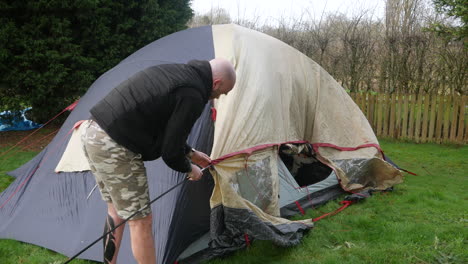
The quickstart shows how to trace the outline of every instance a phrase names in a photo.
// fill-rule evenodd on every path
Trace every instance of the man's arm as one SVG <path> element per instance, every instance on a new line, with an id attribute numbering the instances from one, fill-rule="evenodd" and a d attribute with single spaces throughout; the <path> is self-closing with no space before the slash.
<path id="1" fill-rule="evenodd" d="M 204 107 L 203 101 L 196 91 L 190 91 L 193 89 L 187 89 L 181 94 L 176 94 L 176 102 L 175 107 L 165 129 L 165 133 L 162 148 L 162 157 L 165 163 L 172 169 L 177 171 L 186 173 L 191 171 L 192 167 L 190 161 L 185 154 L 187 154 L 186 150 L 187 146 L 186 141 L 189 134 L 194 124 L 201 114 Z"/>
<path id="2" fill-rule="evenodd" d="M 203 168 L 208 166 L 211 164 L 211 160 L 209 156 L 206 154 L 202 152 L 192 149 L 192 151 L 188 156 L 192 162 Z"/>
<path id="3" fill-rule="evenodd" d="M 193 151 L 193 149 L 189 144 L 185 143 L 185 154 L 187 155 L 191 155 L 191 154 Z"/>

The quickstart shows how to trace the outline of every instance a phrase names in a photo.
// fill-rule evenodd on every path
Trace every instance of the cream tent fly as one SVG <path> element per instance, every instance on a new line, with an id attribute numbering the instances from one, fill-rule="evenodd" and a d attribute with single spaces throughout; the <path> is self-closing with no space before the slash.
<path id="1" fill-rule="evenodd" d="M 292 216 L 348 193 L 344 199 L 342 209 L 355 201 L 369 196 L 372 192 L 388 190 L 403 180 L 401 170 L 387 161 L 366 118 L 341 86 L 319 65 L 298 51 L 277 39 L 256 31 L 230 24 L 194 28 L 172 34 L 143 47 L 97 79 L 79 101 L 54 139 L 43 151 L 30 161 L 11 173 L 16 179 L 0 196 L 0 238 L 8 238 L 35 244 L 71 256 L 97 238 L 102 232 L 101 222 L 105 219 L 106 207 L 98 192 L 91 192 L 95 183 L 87 164 L 83 159 L 79 142 L 80 129 L 73 126 L 78 122 L 90 118 L 89 109 L 113 88 L 137 72 L 151 66 L 168 63 L 185 63 L 193 59 L 207 60 L 220 56 L 231 61 L 236 68 L 237 82 L 231 93 L 207 104 L 203 113 L 193 128 L 188 139 L 189 144 L 211 156 L 215 163 L 199 182 L 185 182 L 152 205 L 157 258 L 159 263 L 194 263 L 224 255 L 247 246 L 254 240 L 269 240 L 278 245 L 287 246 L 297 245 L 303 236 L 318 219 L 287 220 Z M 185 175 L 171 170 L 160 159 L 145 163 L 149 177 L 151 196 L 155 197 L 184 180 Z M 127 229 L 122 243 L 118 261 L 122 263 L 134 263 Z M 98 243 L 83 253 L 80 258 L 102 261 L 102 244 Z"/>

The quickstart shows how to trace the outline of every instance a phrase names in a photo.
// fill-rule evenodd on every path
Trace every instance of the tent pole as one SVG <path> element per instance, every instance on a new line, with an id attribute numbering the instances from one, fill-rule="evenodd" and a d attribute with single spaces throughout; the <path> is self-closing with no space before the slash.
<path id="1" fill-rule="evenodd" d="M 181 185 L 186 182 L 189 178 L 187 176 L 184 180 L 178 183 L 148 203 L 143 207 L 138 210 L 127 218 L 121 223 L 116 226 L 109 231 L 104 234 L 86 247 L 76 254 L 68 259 L 67 261 L 62 264 L 65 264 L 69 263 L 72 261 L 81 254 L 98 242 L 109 234 L 111 233 L 124 224 L 131 218 L 142 211 L 148 207 L 153 203 L 177 187 Z M 202 172 L 208 168 L 209 168 L 213 165 L 209 165 L 201 170 Z"/>
<path id="2" fill-rule="evenodd" d="M 92 189 L 88 195 L 86 199 L 89 200 L 90 197 L 96 188 L 97 188 L 98 184 L 96 184 Z"/>

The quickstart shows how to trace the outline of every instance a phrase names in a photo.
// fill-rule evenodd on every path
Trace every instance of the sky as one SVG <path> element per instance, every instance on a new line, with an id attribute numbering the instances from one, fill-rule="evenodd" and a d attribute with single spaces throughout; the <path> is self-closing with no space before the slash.
<path id="1" fill-rule="evenodd" d="M 384 0 L 192 0 L 192 7 L 197 14 L 203 14 L 209 12 L 211 8 L 222 8 L 228 11 L 232 19 L 241 18 L 246 18 L 250 20 L 258 18 L 263 22 L 273 24 L 281 19 L 294 19 L 305 18 L 320 19 L 322 13 L 332 13 L 339 12 L 351 17 L 356 14 L 360 14 L 363 10 L 367 10 L 376 18 L 382 18 L 384 13 Z"/>

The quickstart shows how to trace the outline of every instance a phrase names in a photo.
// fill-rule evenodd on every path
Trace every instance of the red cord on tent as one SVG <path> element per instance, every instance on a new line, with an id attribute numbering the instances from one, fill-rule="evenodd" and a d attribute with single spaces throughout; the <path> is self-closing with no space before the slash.
<path id="1" fill-rule="evenodd" d="M 19 152 L 19 150 L 27 150 L 27 147 L 31 146 L 51 136 L 56 134 L 60 129 L 57 129 L 52 132 L 39 139 L 34 141 L 27 145 L 22 147 L 22 148 L 17 150 L 16 152 L 15 152 L 6 153 L 11 155 L 7 155 L 3 156 L 2 160 L 0 161 L 0 165 L 4 165 L 3 164 L 6 160 L 6 159 Z"/>
<path id="2" fill-rule="evenodd" d="M 60 129 L 61 128 L 57 129 L 48 134 L 41 138 L 23 147 L 22 146 L 22 150 L 26 150 L 26 148 L 36 143 L 40 142 L 45 139 L 51 136 L 51 135 L 55 135 Z"/>
<path id="3" fill-rule="evenodd" d="M 401 168 L 399 168 L 399 170 L 403 171 L 412 175 L 417 176 L 417 174 Z"/>
<path id="4" fill-rule="evenodd" d="M 251 243 L 250 244 L 250 240 L 249 237 L 247 233 L 245 233 L 244 236 L 244 238 L 246 242 L 247 247 L 249 247 Z"/>
<path id="5" fill-rule="evenodd" d="M 79 100 L 75 101 L 75 102 L 68 106 L 55 116 L 37 129 L 33 132 L 27 136 L 25 137 L 16 144 L 4 152 L 0 154 L 0 158 L 1 157 L 5 155 L 16 147 L 37 132 L 48 124 L 66 111 L 72 111 L 76 106 Z"/>
<path id="6" fill-rule="evenodd" d="M 217 112 L 216 108 L 212 107 L 211 108 L 211 117 L 212 121 L 216 121 L 217 113 Z"/>
<path id="7" fill-rule="evenodd" d="M 319 147 L 327 147 L 336 149 L 342 151 L 354 151 L 363 148 L 373 147 L 380 151 L 383 157 L 384 156 L 382 150 L 378 144 L 372 143 L 360 145 L 356 147 L 342 147 L 329 143 L 314 143 L 312 144 L 313 146 L 314 152 L 319 153 Z"/>
<path id="8" fill-rule="evenodd" d="M 304 209 L 303 209 L 298 201 L 295 201 L 295 203 L 297 207 L 302 215 L 305 215 L 305 213 Z"/>
<path id="9" fill-rule="evenodd" d="M 234 152 L 224 155 L 216 159 L 212 160 L 212 165 L 215 165 L 231 157 L 236 156 L 241 154 L 252 155 L 253 152 L 264 149 L 274 146 L 279 146 L 283 144 L 293 143 L 309 143 L 306 141 L 286 141 L 288 142 L 280 143 L 276 143 L 259 145 L 249 148 Z"/>
<path id="10" fill-rule="evenodd" d="M 77 105 L 79 101 L 80 100 L 77 100 L 64 109 L 65 110 L 73 111 L 74 109 Z"/>
<path id="11" fill-rule="evenodd" d="M 58 149 L 59 148 L 52 148 L 47 154 L 31 173 L 26 178 L 5 201 L 1 206 L 0 204 L 0 209 L 1 209 L 12 199 L 14 195 L 16 195 L 23 186 L 31 179 L 34 174 L 48 159 L 51 154 L 55 153 Z M 63 136 L 63 137 L 58 143 L 58 145 L 63 143 L 65 140 L 71 133 L 74 129 L 73 127 L 67 134 Z"/>
<path id="12" fill-rule="evenodd" d="M 339 203 L 343 205 L 335 211 L 330 213 L 327 213 L 319 217 L 313 219 L 313 220 L 311 221 L 316 222 L 328 216 L 331 216 L 336 214 L 340 212 L 346 208 L 353 203 L 352 201 L 344 200 Z"/>

